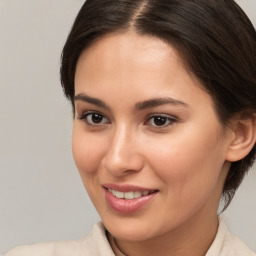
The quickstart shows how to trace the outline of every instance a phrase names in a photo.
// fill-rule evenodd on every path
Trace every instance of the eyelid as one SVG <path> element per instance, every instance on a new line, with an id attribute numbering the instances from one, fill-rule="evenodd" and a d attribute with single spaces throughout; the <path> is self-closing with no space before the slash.
<path id="1" fill-rule="evenodd" d="M 173 124 L 178 122 L 179 120 L 179 118 L 173 115 L 160 113 L 153 113 L 155 114 L 151 114 L 146 117 L 146 121 L 142 124 L 155 128 L 156 129 L 163 129 L 173 125 Z M 104 114 L 99 111 L 95 110 L 88 110 L 79 115 L 78 113 L 76 114 L 77 118 L 77 119 L 81 120 L 89 126 L 94 127 L 101 127 L 111 123 L 108 117 Z M 107 121 L 103 123 L 100 122 L 98 123 L 91 122 L 87 119 L 89 115 L 93 115 L 91 114 L 97 114 L 101 116 Z M 166 118 L 166 124 L 161 125 L 151 124 L 150 123 L 151 119 L 158 117 Z"/>
<path id="2" fill-rule="evenodd" d="M 77 117 L 80 121 L 81 120 L 87 124 L 89 126 L 94 127 L 98 127 L 103 126 L 109 123 L 111 122 L 103 123 L 97 123 L 99 124 L 95 123 L 96 124 L 88 122 L 87 118 L 89 115 L 96 114 L 101 115 L 101 116 L 109 121 L 109 120 L 105 115 L 98 111 L 93 111 L 89 110 L 91 111 L 86 111 L 81 114 L 83 115 L 78 115 L 77 113 Z"/>
<path id="3" fill-rule="evenodd" d="M 170 126 L 179 121 L 179 119 L 175 116 L 167 114 L 162 114 L 162 113 L 160 114 L 153 114 L 149 115 L 144 124 L 147 125 L 151 119 L 155 118 L 156 117 L 162 117 L 167 119 L 168 121 L 169 119 L 169 123 L 161 126 L 154 125 L 150 125 L 149 123 L 149 125 L 155 128 L 160 129 L 166 128 Z"/>
<path id="4" fill-rule="evenodd" d="M 82 119 L 86 117 L 87 115 L 92 114 L 99 114 L 103 116 L 105 116 L 103 114 L 98 111 L 88 110 L 90 111 L 84 111 L 80 114 L 77 113 L 77 117 L 78 119 Z"/>

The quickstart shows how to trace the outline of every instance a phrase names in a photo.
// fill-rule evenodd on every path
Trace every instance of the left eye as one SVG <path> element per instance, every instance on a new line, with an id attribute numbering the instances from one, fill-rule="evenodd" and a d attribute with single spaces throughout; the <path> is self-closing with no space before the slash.
<path id="1" fill-rule="evenodd" d="M 109 123 L 108 119 L 101 114 L 97 113 L 89 113 L 85 114 L 82 118 L 79 119 L 84 119 L 87 124 L 93 126 L 99 125 L 103 125 Z"/>
<path id="2" fill-rule="evenodd" d="M 167 116 L 166 116 L 156 115 L 158 116 L 153 116 L 148 119 L 147 124 L 148 124 L 155 127 L 165 127 L 175 122 L 176 121 L 175 118 Z"/>

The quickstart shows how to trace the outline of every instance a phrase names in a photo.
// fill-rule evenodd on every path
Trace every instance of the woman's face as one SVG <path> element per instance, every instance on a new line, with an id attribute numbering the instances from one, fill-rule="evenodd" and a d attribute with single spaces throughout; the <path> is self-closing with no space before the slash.
<path id="1" fill-rule="evenodd" d="M 101 39 L 83 52 L 78 62 L 75 79 L 75 114 L 73 132 L 73 155 L 82 179 L 90 197 L 108 230 L 117 238 L 132 241 L 146 240 L 172 231 L 193 222 L 211 219 L 215 217 L 224 182 L 229 166 L 225 159 L 231 137 L 224 133 L 215 113 L 211 97 L 201 89 L 198 80 L 188 73 L 174 48 L 157 38 L 138 35 L 132 32 L 121 34 L 110 34 Z"/>

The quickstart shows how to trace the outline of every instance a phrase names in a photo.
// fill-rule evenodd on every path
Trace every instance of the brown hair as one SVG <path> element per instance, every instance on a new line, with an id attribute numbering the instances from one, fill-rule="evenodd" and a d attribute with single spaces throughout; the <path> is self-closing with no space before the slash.
<path id="1" fill-rule="evenodd" d="M 110 0 L 87 0 L 82 7 L 76 18 L 63 50 L 61 66 L 61 81 L 66 97 L 70 99 L 74 110 L 74 78 L 78 59 L 83 50 L 107 33 L 133 30 L 140 34 L 152 35 L 168 42 L 176 48 L 189 69 L 202 83 L 204 88 L 214 100 L 216 112 L 222 125 L 227 125 L 230 119 L 237 113 L 247 110 L 256 113 L 256 31 L 248 18 L 239 6 L 232 0 Z M 242 160 L 232 163 L 223 190 L 223 196 L 225 200 L 225 208 L 229 205 L 237 189 L 248 170 L 255 160 L 256 146 L 254 146 L 250 153 Z"/>

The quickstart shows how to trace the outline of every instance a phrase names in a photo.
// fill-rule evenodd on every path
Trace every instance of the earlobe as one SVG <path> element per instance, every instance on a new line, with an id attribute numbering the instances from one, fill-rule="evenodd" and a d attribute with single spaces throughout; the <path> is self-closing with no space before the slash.
<path id="1" fill-rule="evenodd" d="M 251 150 L 254 146 L 256 142 L 256 116 L 252 114 L 248 115 L 247 114 L 245 118 L 244 116 L 240 117 L 240 119 L 236 120 L 236 122 L 234 126 L 233 135 L 234 135 L 230 145 L 229 146 L 226 157 L 226 160 L 232 162 L 238 161 L 242 159 L 247 155 L 248 155 Z"/>

